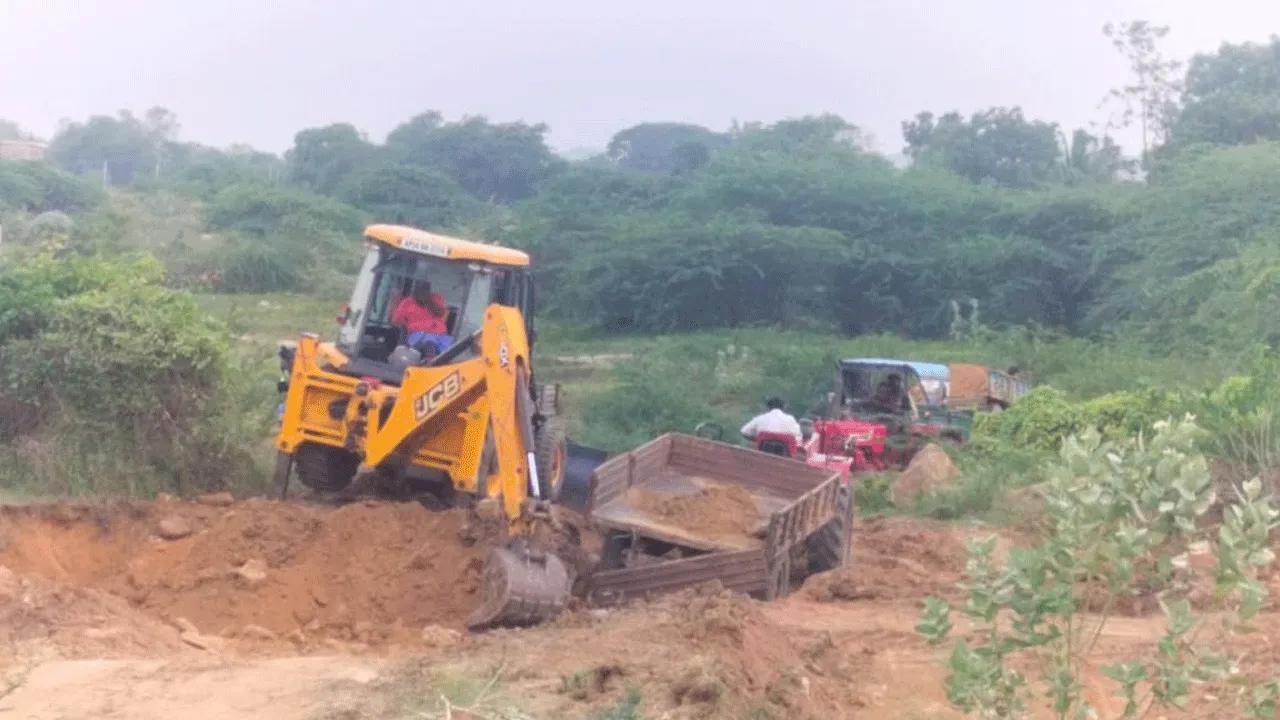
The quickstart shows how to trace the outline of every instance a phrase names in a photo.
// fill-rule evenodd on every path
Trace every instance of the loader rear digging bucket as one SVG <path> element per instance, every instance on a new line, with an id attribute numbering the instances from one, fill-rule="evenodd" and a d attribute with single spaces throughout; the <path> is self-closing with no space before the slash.
<path id="1" fill-rule="evenodd" d="M 555 617 L 564 610 L 570 594 L 568 572 L 563 562 L 552 554 L 537 558 L 505 548 L 496 548 L 490 551 L 483 573 L 480 605 L 467 620 L 467 627 L 474 632 L 502 626 L 530 626 Z"/>

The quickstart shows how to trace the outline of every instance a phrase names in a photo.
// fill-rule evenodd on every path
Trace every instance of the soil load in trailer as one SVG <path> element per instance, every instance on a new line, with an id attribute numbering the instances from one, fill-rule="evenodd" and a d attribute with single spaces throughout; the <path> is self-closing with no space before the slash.
<path id="1" fill-rule="evenodd" d="M 602 464 L 593 473 L 589 515 L 605 539 L 600 565 L 587 581 L 587 590 L 593 602 L 606 604 L 671 592 L 715 580 L 730 589 L 771 600 L 789 592 L 793 569 L 819 572 L 846 564 L 853 507 L 851 488 L 841 481 L 841 473 L 753 450 L 672 432 Z"/>

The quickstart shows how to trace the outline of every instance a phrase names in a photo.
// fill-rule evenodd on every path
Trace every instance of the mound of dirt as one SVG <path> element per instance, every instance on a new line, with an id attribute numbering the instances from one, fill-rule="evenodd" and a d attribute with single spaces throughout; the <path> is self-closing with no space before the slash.
<path id="1" fill-rule="evenodd" d="M 958 476 L 959 472 L 945 451 L 937 445 L 931 443 L 916 453 L 907 467 L 893 482 L 891 487 L 892 499 L 896 502 L 903 502 L 911 500 L 922 491 L 935 489 Z"/>
<path id="2" fill-rule="evenodd" d="M 721 690 L 764 700 L 790 717 L 823 716 L 822 710 L 833 700 L 821 686 L 815 687 L 808 678 L 810 674 L 803 659 L 786 632 L 767 619 L 761 612 L 757 603 L 739 594 L 731 593 L 714 584 L 668 597 L 658 606 L 671 613 L 685 640 L 684 646 L 703 656 L 681 671 L 674 681 L 667 683 L 677 704 L 707 696 L 708 681 L 719 684 Z M 709 656 L 715 659 L 710 665 L 705 661 Z"/>
<path id="3" fill-rule="evenodd" d="M 526 632 L 499 631 L 477 638 L 467 652 L 475 660 L 477 673 L 492 672 L 493 658 L 504 657 L 512 692 L 539 704 L 528 709 L 537 717 L 583 717 L 616 704 L 635 686 L 643 695 L 642 716 L 684 720 L 724 720 L 753 717 L 810 719 L 848 717 L 849 698 L 844 681 L 829 677 L 807 653 L 810 641 L 779 625 L 763 612 L 765 605 L 713 583 L 619 610 L 576 612 L 545 627 Z M 548 697 L 544 689 L 550 685 L 558 688 L 558 693 Z"/>
<path id="4" fill-rule="evenodd" d="M 105 659 L 163 654 L 168 655 L 192 651 L 180 639 L 177 630 L 136 610 L 122 599 L 97 590 L 73 587 L 57 587 L 41 577 L 19 575 L 0 565 L 0 647 L 12 650 L 33 641 L 49 644 L 61 657 Z"/>
<path id="5" fill-rule="evenodd" d="M 289 643 L 303 647 L 349 645 L 354 649 L 420 644 L 425 625 L 460 629 L 476 603 L 485 549 L 462 511 L 434 512 L 416 503 L 361 503 L 333 508 L 252 499 L 232 505 L 163 501 L 148 505 L 85 509 L 71 506 L 5 510 L 0 516 L 0 562 L 19 572 L 41 576 L 53 582 L 116 595 L 149 614 L 168 621 L 183 618 L 204 635 L 237 637 L 250 644 Z M 190 529 L 190 534 L 169 532 L 180 525 Z"/>
<path id="6" fill-rule="evenodd" d="M 963 541 L 952 528 L 904 518 L 875 518 L 858 522 L 853 529 L 852 553 L 849 565 L 842 569 L 809 577 L 801 592 L 808 599 L 821 602 L 880 599 L 921 599 L 929 595 L 950 598 L 958 596 L 957 583 L 962 579 L 967 557 Z"/>
<path id="7" fill-rule="evenodd" d="M 632 488 L 627 491 L 627 500 L 630 505 L 660 522 L 697 536 L 720 539 L 751 536 L 761 528 L 763 522 L 756 505 L 749 492 L 742 486 L 705 483 L 696 494 L 681 494 L 661 492 L 642 488 Z"/>

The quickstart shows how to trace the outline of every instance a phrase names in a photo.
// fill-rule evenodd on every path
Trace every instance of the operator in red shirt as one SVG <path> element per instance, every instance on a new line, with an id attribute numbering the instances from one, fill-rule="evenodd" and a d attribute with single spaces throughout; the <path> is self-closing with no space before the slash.
<path id="1" fill-rule="evenodd" d="M 433 357 L 451 346 L 453 340 L 447 333 L 448 305 L 442 296 L 432 291 L 429 282 L 425 280 L 420 280 L 415 283 L 412 293 L 403 297 L 396 305 L 389 320 L 404 329 L 406 345 L 423 353 L 424 358 Z"/>

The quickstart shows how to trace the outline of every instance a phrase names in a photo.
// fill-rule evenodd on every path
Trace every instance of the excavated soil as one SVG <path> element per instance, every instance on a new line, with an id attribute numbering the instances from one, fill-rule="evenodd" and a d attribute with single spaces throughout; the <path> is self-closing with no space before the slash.
<path id="1" fill-rule="evenodd" d="M 908 502 L 921 492 L 933 490 L 958 477 L 960 473 L 946 452 L 936 444 L 930 443 L 918 451 L 907 466 L 894 480 L 891 487 L 893 501 L 901 503 Z"/>
<path id="2" fill-rule="evenodd" d="M 673 720 L 764 718 L 960 718 L 945 700 L 943 651 L 926 647 L 914 629 L 925 596 L 957 599 L 967 537 L 991 535 L 993 531 L 903 518 L 860 520 L 855 526 L 851 568 L 813 577 L 787 599 L 764 604 L 711 585 L 621 609 L 579 608 L 539 627 L 471 635 L 458 631 L 475 602 L 482 553 L 491 539 L 461 512 L 429 511 L 416 504 L 372 503 L 327 508 L 295 503 L 218 500 L 212 503 L 165 502 L 78 507 L 70 504 L 0 511 L 0 714 L 25 720 L 83 717 L 304 720 L 470 717 L 583 718 L 615 706 L 635 687 L 644 697 L 640 716 Z M 1114 617 L 1098 646 L 1098 663 L 1151 655 L 1164 621 L 1151 617 Z M 1244 641 L 1246 673 L 1273 676 L 1280 665 L 1280 615 L 1267 611 L 1257 621 L 1261 632 Z M 1104 718 L 1120 713 L 1110 682 L 1090 671 L 1082 684 Z M 460 688 L 451 698 L 484 696 L 484 711 L 440 708 L 441 693 Z M 1190 708 L 1207 718 L 1208 691 L 1196 690 Z M 1001 531 L 997 554 L 1023 540 Z"/>
<path id="3" fill-rule="evenodd" d="M 958 596 L 957 583 L 962 579 L 966 556 L 963 536 L 942 524 L 904 518 L 874 518 L 856 521 L 853 533 L 852 558 L 847 568 L 809 577 L 799 594 L 808 599 L 819 602 L 920 599 L 931 595 L 946 598 Z"/>
<path id="4" fill-rule="evenodd" d="M 0 517 L 0 564 L 19 576 L 74 589 L 57 611 L 74 615 L 77 607 L 94 607 L 90 598 L 110 596 L 118 606 L 206 635 L 238 639 L 243 645 L 342 646 L 378 649 L 419 644 L 426 626 L 459 631 L 476 603 L 485 548 L 462 511 L 433 512 L 415 503 L 360 503 L 332 509 L 295 503 L 248 501 L 226 506 L 171 501 L 145 505 L 98 507 L 58 506 L 4 510 Z"/>
<path id="5" fill-rule="evenodd" d="M 175 628 L 140 611 L 121 598 L 99 590 L 70 586 L 58 586 L 41 577 L 20 575 L 0 566 L 0 646 L 6 653 L 25 657 L 47 649 L 62 657 L 111 659 L 159 654 L 190 654 L 196 651 L 181 640 Z"/>
<path id="6" fill-rule="evenodd" d="M 989 372 L 988 367 L 968 364 L 952 364 L 950 368 L 950 397 L 969 400 L 980 399 L 986 394 L 989 378 Z"/>
<path id="7" fill-rule="evenodd" d="M 657 521 L 697 536 L 718 539 L 737 539 L 748 538 L 761 527 L 763 520 L 750 493 L 742 486 L 704 482 L 696 494 L 683 494 L 667 493 L 638 487 L 629 489 L 626 496 L 628 504 Z"/>

